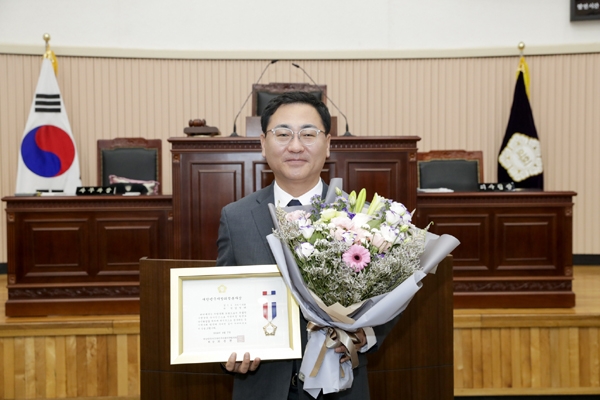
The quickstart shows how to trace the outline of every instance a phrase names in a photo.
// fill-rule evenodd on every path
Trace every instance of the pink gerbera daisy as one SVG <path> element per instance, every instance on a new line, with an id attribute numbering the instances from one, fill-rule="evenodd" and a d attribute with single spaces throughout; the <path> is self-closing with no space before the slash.
<path id="1" fill-rule="evenodd" d="M 356 272 L 363 270 L 368 264 L 371 260 L 369 251 L 361 245 L 354 244 L 343 254 L 342 258 L 345 263 Z"/>

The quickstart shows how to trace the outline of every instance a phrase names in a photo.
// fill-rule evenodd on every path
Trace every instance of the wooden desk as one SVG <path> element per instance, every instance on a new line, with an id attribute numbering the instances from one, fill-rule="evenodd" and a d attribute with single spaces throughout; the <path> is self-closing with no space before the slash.
<path id="1" fill-rule="evenodd" d="M 436 274 L 431 274 L 424 278 L 424 283 L 385 340 L 377 351 L 369 354 L 367 368 L 371 399 L 388 399 L 419 400 L 424 399 L 453 400 L 453 359 L 452 344 L 453 338 L 452 315 L 452 257 L 447 257 L 439 265 Z M 141 400 L 207 398 L 218 400 L 231 399 L 233 377 L 223 372 L 217 363 L 170 365 L 170 296 L 169 273 L 172 262 L 161 260 L 141 260 L 140 358 Z M 215 262 L 183 260 L 178 260 L 176 268 L 202 267 L 211 266 Z"/>
<path id="2" fill-rule="evenodd" d="M 462 243 L 454 252 L 454 308 L 519 308 L 574 307 L 575 296 L 572 290 L 572 220 L 574 192 L 524 192 L 417 193 L 417 224 L 422 227 L 433 221 L 432 232 L 449 234 L 458 238 Z"/>
<path id="3" fill-rule="evenodd" d="M 7 218 L 8 266 L 8 300 L 6 304 L 6 316 L 106 314 L 135 314 L 139 312 L 139 259 L 143 257 L 172 258 L 172 196 L 144 196 L 134 197 L 112 196 L 93 196 L 87 197 L 5 197 Z"/>

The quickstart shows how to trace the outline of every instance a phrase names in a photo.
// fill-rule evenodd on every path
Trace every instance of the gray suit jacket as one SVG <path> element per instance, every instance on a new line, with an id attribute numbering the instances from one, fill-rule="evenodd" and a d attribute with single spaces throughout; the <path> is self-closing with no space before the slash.
<path id="1" fill-rule="evenodd" d="M 220 221 L 218 240 L 218 251 L 217 266 L 276 264 L 266 238 L 273 231 L 273 224 L 268 208 L 268 203 L 274 203 L 274 185 L 271 185 L 223 208 Z M 283 400 L 287 399 L 291 378 L 294 372 L 299 372 L 301 360 L 284 360 L 280 361 L 262 361 L 257 371 L 246 374 L 235 374 L 233 400 Z M 338 394 L 324 396 L 327 399 L 369 400 L 366 365 L 367 361 L 365 354 L 359 354 L 359 367 L 354 370 L 354 380 L 352 388 Z M 385 325 L 374 328 L 377 338 L 377 344 L 369 351 L 374 351 L 382 342 L 395 323 L 395 320 Z M 306 328 L 307 321 L 301 316 L 301 334 L 303 352 L 307 341 Z M 302 382 L 298 382 L 299 399 L 313 400 L 311 396 L 302 390 Z M 324 185 L 323 198 L 327 190 L 327 185 Z"/>

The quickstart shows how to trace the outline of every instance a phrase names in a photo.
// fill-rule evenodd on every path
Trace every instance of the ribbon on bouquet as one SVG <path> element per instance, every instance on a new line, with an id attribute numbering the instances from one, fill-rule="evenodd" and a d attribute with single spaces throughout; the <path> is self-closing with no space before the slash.
<path id="1" fill-rule="evenodd" d="M 310 374 L 311 377 L 316 377 L 320 369 L 324 359 L 327 349 L 336 348 L 343 344 L 347 350 L 346 354 L 350 357 L 352 368 L 356 368 L 359 364 L 358 357 L 358 351 L 354 343 L 359 343 L 359 339 L 355 334 L 347 332 L 338 328 L 321 326 L 312 322 L 308 322 L 307 326 L 307 330 L 311 332 L 322 330 L 324 330 L 326 338 L 322 346 L 314 366 Z M 340 369 L 342 378 L 344 377 L 344 373 L 342 369 Z"/>

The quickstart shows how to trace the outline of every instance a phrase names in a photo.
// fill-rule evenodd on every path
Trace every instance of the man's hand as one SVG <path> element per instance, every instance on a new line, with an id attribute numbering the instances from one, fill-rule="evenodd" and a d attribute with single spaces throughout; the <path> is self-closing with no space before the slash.
<path id="1" fill-rule="evenodd" d="M 359 350 L 365 345 L 367 344 L 367 339 L 364 330 L 360 327 L 354 334 L 357 338 L 359 342 L 354 342 L 356 349 Z M 344 356 L 340 358 L 340 363 L 344 363 L 346 361 L 350 360 L 350 358 L 347 354 L 348 351 L 345 345 L 339 345 L 335 350 L 336 353 L 344 353 Z"/>
<path id="2" fill-rule="evenodd" d="M 230 372 L 237 373 L 245 374 L 250 371 L 255 371 L 259 367 L 260 363 L 260 358 L 255 358 L 251 363 L 250 355 L 247 351 L 244 355 L 242 362 L 236 362 L 237 355 L 234 351 L 230 356 L 228 360 L 224 365 L 225 369 Z"/>

